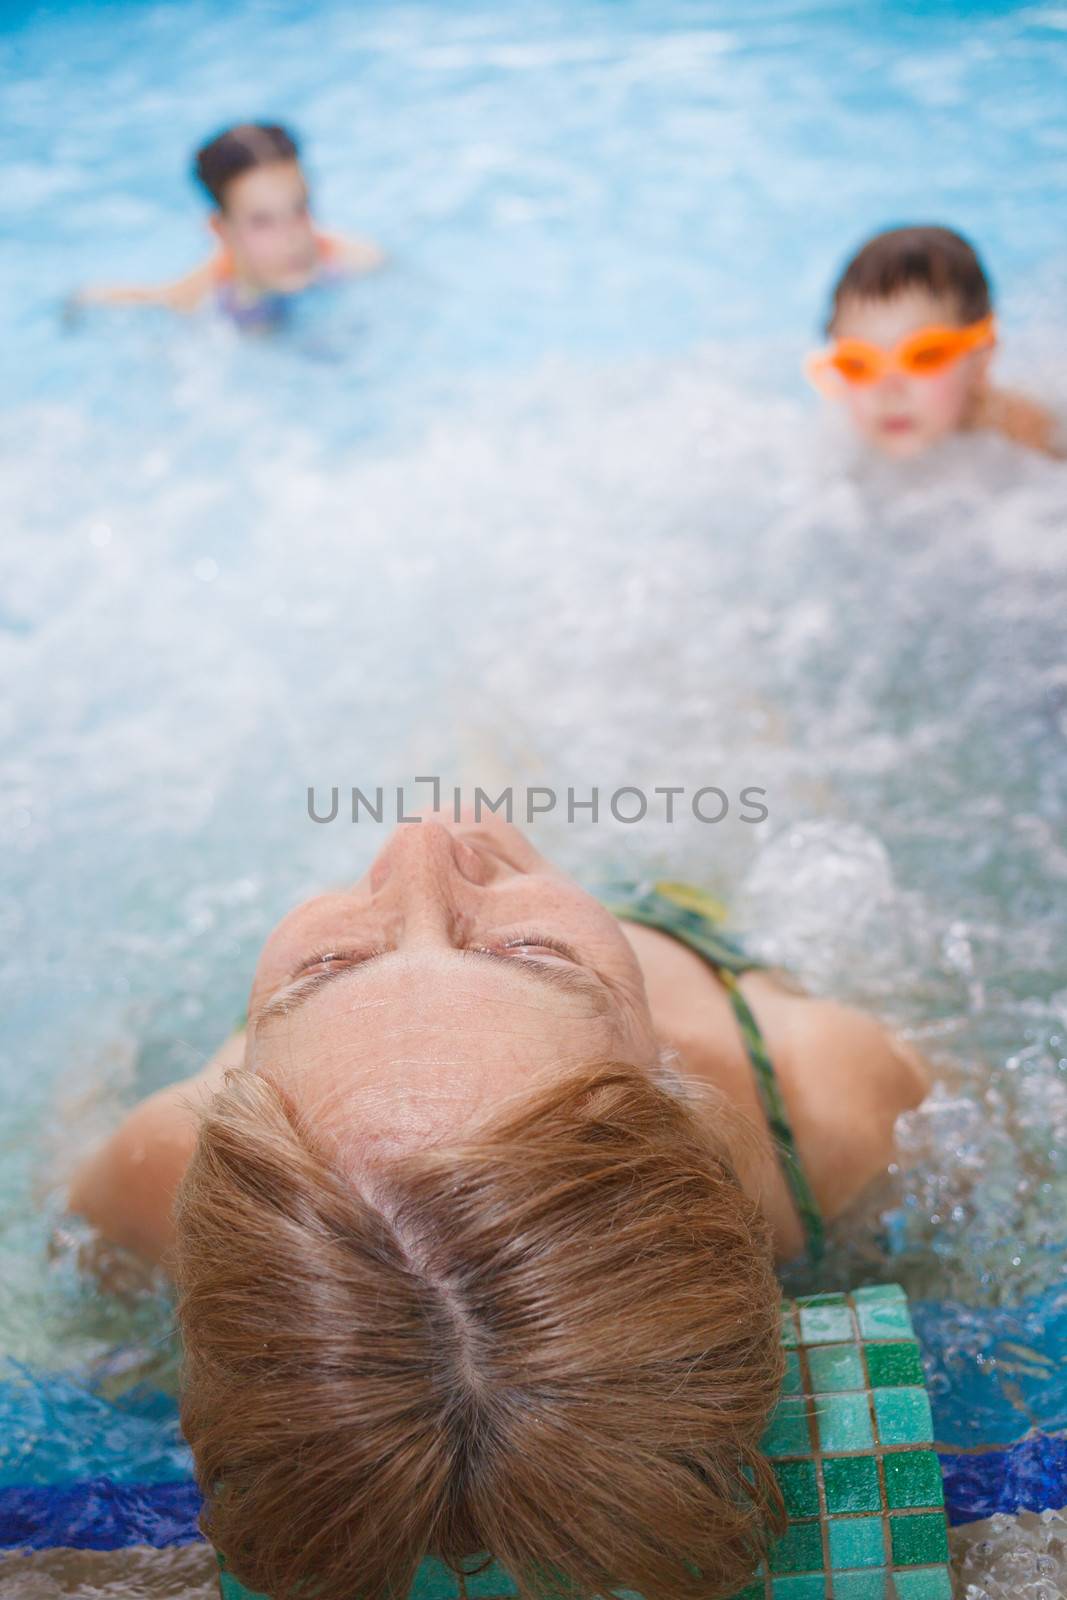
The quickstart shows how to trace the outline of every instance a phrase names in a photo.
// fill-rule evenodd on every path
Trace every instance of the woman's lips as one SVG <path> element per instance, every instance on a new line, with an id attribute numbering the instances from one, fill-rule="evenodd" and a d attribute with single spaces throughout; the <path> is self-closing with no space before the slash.
<path id="1" fill-rule="evenodd" d="M 880 423 L 881 431 L 889 433 L 903 433 L 912 431 L 915 425 L 912 419 L 906 416 L 890 416 L 882 419 Z"/>

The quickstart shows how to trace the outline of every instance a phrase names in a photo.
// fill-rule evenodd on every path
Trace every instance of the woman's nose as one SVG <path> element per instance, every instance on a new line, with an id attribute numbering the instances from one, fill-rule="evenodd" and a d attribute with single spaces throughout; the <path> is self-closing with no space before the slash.
<path id="1" fill-rule="evenodd" d="M 491 866 L 441 821 L 425 818 L 421 821 L 399 824 L 380 852 L 371 870 L 370 885 L 373 896 L 392 903 L 402 914 L 405 924 L 412 920 L 443 925 L 453 916 L 458 897 L 469 883 L 482 884 L 491 876 Z"/>

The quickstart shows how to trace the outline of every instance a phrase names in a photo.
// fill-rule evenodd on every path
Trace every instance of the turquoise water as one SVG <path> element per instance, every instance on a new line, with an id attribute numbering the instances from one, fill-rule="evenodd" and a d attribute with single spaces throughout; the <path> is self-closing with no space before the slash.
<path id="1" fill-rule="evenodd" d="M 841 1230 L 831 1278 L 898 1277 L 914 1295 L 981 1307 L 1038 1304 L 1064 1278 L 1067 1122 L 1067 667 L 1063 647 L 1067 474 L 996 441 L 960 440 L 911 469 L 865 463 L 821 416 L 797 377 L 838 262 L 868 230 L 899 220 L 935 217 L 972 233 L 1000 291 L 1006 372 L 1066 409 L 1067 15 L 1058 5 L 528 4 L 514 14 L 464 3 L 404 6 L 128 4 L 4 10 L 0 31 L 3 174 L 0 616 L 0 968 L 6 1018 L 0 1050 L 0 1350 L 54 1372 L 170 1379 L 166 1303 L 151 1294 L 94 1302 L 62 1234 L 47 1253 L 65 1163 L 140 1094 L 196 1068 L 243 1005 L 260 941 L 298 896 L 362 872 L 383 830 L 307 821 L 306 786 L 408 784 L 421 772 L 468 785 L 767 787 L 768 823 L 537 824 L 538 843 L 592 883 L 619 867 L 692 877 L 729 896 L 745 935 L 816 988 L 871 1006 L 910 1033 L 935 1061 L 938 1089 L 902 1131 L 906 1162 Z M 391 254 L 390 270 L 347 291 L 312 297 L 276 339 L 243 339 L 214 321 L 117 310 L 65 321 L 63 297 L 86 279 L 163 277 L 193 264 L 205 246 L 201 205 L 185 175 L 188 151 L 207 131 L 238 116 L 283 116 L 303 134 L 322 222 L 372 233 Z M 964 1335 L 938 1366 L 975 1407 Z M 1063 1379 L 1040 1413 L 1046 1424 L 1067 1412 Z"/>

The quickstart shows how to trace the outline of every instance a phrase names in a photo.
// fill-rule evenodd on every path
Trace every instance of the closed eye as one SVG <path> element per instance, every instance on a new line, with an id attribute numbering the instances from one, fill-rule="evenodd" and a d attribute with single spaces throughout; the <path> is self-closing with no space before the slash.
<path id="1" fill-rule="evenodd" d="M 516 949 L 539 949 L 561 956 L 577 965 L 583 964 L 573 947 L 554 937 L 531 931 L 523 931 L 508 938 L 495 946 L 476 946 L 470 948 L 480 953 L 495 955 L 501 951 Z"/>
<path id="2" fill-rule="evenodd" d="M 613 1002 L 605 982 L 585 969 L 572 947 L 549 936 L 527 933 L 498 946 L 474 946 L 453 951 L 460 959 L 498 963 L 560 989 L 583 997 L 601 1011 L 610 1010 Z M 362 971 L 391 954 L 385 946 L 369 950 L 319 952 L 296 968 L 283 992 L 256 1012 L 252 1026 L 255 1030 L 269 1019 L 290 1015 L 323 987 L 358 969 Z M 523 953 L 538 948 L 544 953 L 538 955 Z"/>
<path id="3" fill-rule="evenodd" d="M 332 970 L 334 966 L 356 964 L 387 952 L 384 944 L 371 947 L 347 949 L 324 948 L 307 957 L 290 972 L 286 981 L 291 981 L 320 967 Z"/>

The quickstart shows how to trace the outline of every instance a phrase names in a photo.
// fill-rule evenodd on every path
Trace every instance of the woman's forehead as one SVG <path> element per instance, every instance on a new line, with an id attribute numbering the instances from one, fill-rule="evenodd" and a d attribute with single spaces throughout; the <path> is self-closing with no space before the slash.
<path id="1" fill-rule="evenodd" d="M 427 958 L 415 964 L 405 955 L 378 963 L 348 985 L 340 978 L 287 1019 L 273 1018 L 249 1040 L 249 1067 L 280 1082 L 316 1122 L 342 1135 L 398 1146 L 423 1144 L 526 1097 L 533 1087 L 585 1062 L 618 1053 L 619 1031 L 609 1013 L 594 1009 L 585 998 L 505 969 L 510 962 L 483 967 L 461 957 L 455 964 Z"/>

